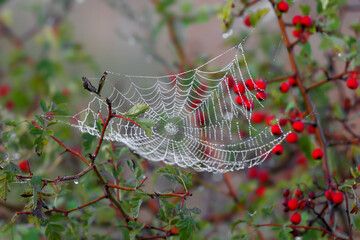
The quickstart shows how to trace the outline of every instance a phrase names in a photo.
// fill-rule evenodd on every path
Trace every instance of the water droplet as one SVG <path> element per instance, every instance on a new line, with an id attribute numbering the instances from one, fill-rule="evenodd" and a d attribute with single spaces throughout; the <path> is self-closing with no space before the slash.
<path id="1" fill-rule="evenodd" d="M 228 31 L 222 34 L 222 37 L 225 39 L 229 37 L 233 34 L 233 30 L 231 29 L 228 30 Z"/>
<path id="2" fill-rule="evenodd" d="M 74 179 L 74 183 L 77 184 L 79 184 L 79 179 L 75 178 L 77 179 Z"/>
<path id="3" fill-rule="evenodd" d="M 340 53 L 337 54 L 338 57 L 342 57 L 342 54 Z"/>

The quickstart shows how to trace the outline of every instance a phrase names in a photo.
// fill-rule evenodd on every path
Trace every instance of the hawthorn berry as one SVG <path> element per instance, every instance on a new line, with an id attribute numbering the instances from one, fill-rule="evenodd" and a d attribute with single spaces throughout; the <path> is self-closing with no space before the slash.
<path id="1" fill-rule="evenodd" d="M 307 129 L 308 133 L 313 134 L 316 132 L 316 126 L 312 125 L 314 124 L 309 124 Z"/>
<path id="2" fill-rule="evenodd" d="M 269 174 L 267 170 L 263 169 L 261 170 L 259 170 L 258 177 L 259 181 L 263 183 L 268 182 L 269 180 Z"/>
<path id="3" fill-rule="evenodd" d="M 296 225 L 300 223 L 301 221 L 301 215 L 298 213 L 293 213 L 290 218 L 290 221 L 294 224 Z"/>
<path id="4" fill-rule="evenodd" d="M 253 80 L 251 79 L 247 79 L 245 82 L 245 86 L 250 90 L 254 90 L 255 88 L 255 84 Z"/>
<path id="5" fill-rule="evenodd" d="M 244 84 L 240 83 L 236 84 L 233 88 L 233 91 L 237 94 L 244 94 L 245 92 L 245 88 Z"/>
<path id="6" fill-rule="evenodd" d="M 306 154 L 301 153 L 297 155 L 295 159 L 295 163 L 298 165 L 303 165 L 307 164 L 307 159 L 305 155 Z"/>
<path id="7" fill-rule="evenodd" d="M 231 75 L 226 75 L 226 81 L 225 84 L 226 82 L 231 90 L 234 86 L 235 84 L 235 81 Z"/>
<path id="8" fill-rule="evenodd" d="M 295 194 L 296 197 L 298 198 L 302 198 L 303 197 L 303 193 L 300 189 L 296 189 Z"/>
<path id="9" fill-rule="evenodd" d="M 356 78 L 352 77 L 348 78 L 348 79 L 346 83 L 348 88 L 353 89 L 357 89 L 359 85 L 358 80 Z"/>
<path id="10" fill-rule="evenodd" d="M 267 126 L 271 126 L 272 124 L 272 120 L 276 118 L 275 117 L 274 115 L 268 115 L 265 120 L 267 125 Z"/>
<path id="11" fill-rule="evenodd" d="M 296 25 L 301 22 L 302 18 L 300 15 L 297 15 L 293 17 L 292 22 L 295 26 Z"/>
<path id="12" fill-rule="evenodd" d="M 15 105 L 13 101 L 10 100 L 6 102 L 5 105 L 6 109 L 11 110 L 9 111 L 13 110 L 14 106 Z"/>
<path id="13" fill-rule="evenodd" d="M 288 80 L 289 85 L 292 87 L 296 86 L 297 84 L 296 79 L 294 77 L 290 77 Z"/>
<path id="14" fill-rule="evenodd" d="M 207 115 L 205 113 L 201 112 L 200 112 L 196 114 L 196 118 L 197 122 L 200 126 L 204 126 L 206 124 L 207 120 Z"/>
<path id="15" fill-rule="evenodd" d="M 274 124 L 273 126 L 272 124 L 271 131 L 273 135 L 281 135 L 282 132 L 280 127 L 279 124 Z"/>
<path id="16" fill-rule="evenodd" d="M 249 179 L 253 179 L 257 177 L 258 175 L 258 169 L 255 167 L 253 167 L 249 169 L 248 172 L 248 177 Z"/>
<path id="17" fill-rule="evenodd" d="M 293 129 L 298 132 L 303 132 L 304 128 L 305 130 L 305 124 L 300 120 L 295 121 L 292 125 Z"/>
<path id="18" fill-rule="evenodd" d="M 333 190 L 329 189 L 325 191 L 325 198 L 329 200 L 332 200 L 334 194 Z"/>
<path id="19" fill-rule="evenodd" d="M 283 126 L 287 124 L 287 119 L 283 118 L 280 118 L 279 121 L 280 126 Z"/>
<path id="20" fill-rule="evenodd" d="M 260 101 L 262 101 L 266 99 L 267 97 L 267 95 L 265 91 L 258 91 L 256 94 L 256 98 Z"/>
<path id="21" fill-rule="evenodd" d="M 308 197 L 311 199 L 315 199 L 315 196 L 316 198 L 314 191 L 313 193 L 312 191 L 308 193 Z"/>
<path id="22" fill-rule="evenodd" d="M 289 198 L 288 197 L 284 197 L 282 203 L 282 204 L 284 207 L 288 207 Z"/>
<path id="23" fill-rule="evenodd" d="M 317 160 L 321 159 L 323 156 L 323 151 L 319 148 L 315 149 L 312 151 L 312 157 Z"/>
<path id="24" fill-rule="evenodd" d="M 262 80 L 257 81 L 255 84 L 255 88 L 258 90 L 262 90 L 263 92 L 266 88 L 266 83 Z"/>
<path id="25" fill-rule="evenodd" d="M 290 199 L 288 202 L 287 206 L 288 206 L 291 211 L 295 211 L 297 208 L 298 210 L 299 204 L 297 199 Z"/>
<path id="26" fill-rule="evenodd" d="M 272 152 L 277 155 L 281 155 L 283 153 L 283 149 L 284 150 L 282 145 L 279 144 L 277 145 L 273 148 Z"/>
<path id="27" fill-rule="evenodd" d="M 289 189 L 285 189 L 283 192 L 283 196 L 285 197 L 289 196 L 290 192 L 290 190 Z"/>
<path id="28" fill-rule="evenodd" d="M 298 134 L 294 132 L 290 132 L 292 133 L 289 133 L 286 137 L 287 142 L 290 143 L 296 143 L 298 140 Z"/>
<path id="29" fill-rule="evenodd" d="M 250 19 L 250 15 L 246 15 L 244 18 L 244 22 L 245 26 L 250 27 L 252 26 Z"/>
<path id="30" fill-rule="evenodd" d="M 285 93 L 287 93 L 289 91 L 290 87 L 289 83 L 287 82 L 282 82 L 280 85 L 280 92 Z"/>
<path id="31" fill-rule="evenodd" d="M 335 192 L 332 197 L 332 199 L 335 204 L 339 204 L 343 202 L 343 193 L 341 192 Z"/>
<path id="32" fill-rule="evenodd" d="M 237 103 L 241 105 L 243 102 L 244 101 L 246 100 L 246 96 L 242 95 L 237 95 L 235 100 L 236 102 Z"/>
<path id="33" fill-rule="evenodd" d="M 303 16 L 300 22 L 304 27 L 310 27 L 312 25 L 312 21 L 311 17 L 307 16 Z"/>
<path id="34" fill-rule="evenodd" d="M 251 121 L 254 123 L 259 123 L 263 122 L 266 116 L 266 114 L 262 112 L 258 111 L 254 111 L 251 117 Z"/>
<path id="35" fill-rule="evenodd" d="M 256 190 L 256 195 L 259 197 L 263 196 L 265 193 L 266 188 L 263 186 L 259 186 Z"/>
<path id="36" fill-rule="evenodd" d="M 254 102 L 252 100 L 244 99 L 242 103 L 243 107 L 247 110 L 253 110 L 254 106 Z"/>
<path id="37" fill-rule="evenodd" d="M 278 10 L 281 12 L 287 12 L 289 9 L 289 5 L 288 3 L 284 1 L 280 1 L 277 6 Z"/>
<path id="38" fill-rule="evenodd" d="M 303 30 L 293 30 L 292 33 L 294 37 L 299 37 L 301 35 L 302 31 Z"/>
<path id="39" fill-rule="evenodd" d="M 24 161 L 21 161 L 18 165 L 21 171 L 24 172 L 29 170 L 29 168 L 28 161 L 26 160 L 22 160 Z"/>
<path id="40" fill-rule="evenodd" d="M 10 90 L 10 86 L 6 84 L 1 84 L 0 87 L 0 97 L 5 97 L 9 94 Z"/>

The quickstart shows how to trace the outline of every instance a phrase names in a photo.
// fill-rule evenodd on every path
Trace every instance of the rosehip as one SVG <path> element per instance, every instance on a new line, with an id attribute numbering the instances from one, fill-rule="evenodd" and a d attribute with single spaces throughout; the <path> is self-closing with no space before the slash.
<path id="1" fill-rule="evenodd" d="M 1 84 L 0 87 L 0 97 L 5 97 L 9 94 L 10 90 L 10 86 L 5 84 Z"/>
<path id="2" fill-rule="evenodd" d="M 293 213 L 290 218 L 290 221 L 294 224 L 296 225 L 300 223 L 301 221 L 301 215 L 298 213 Z"/>
<path id="3" fill-rule="evenodd" d="M 332 199 L 335 204 L 339 204 L 343 202 L 343 193 L 341 192 L 337 192 L 333 194 Z"/>
<path id="4" fill-rule="evenodd" d="M 260 123 L 265 120 L 266 115 L 265 113 L 258 111 L 254 111 L 252 115 L 251 119 L 253 123 Z"/>
<path id="5" fill-rule="evenodd" d="M 352 77 L 348 78 L 348 79 L 346 83 L 348 88 L 353 89 L 357 89 L 359 85 L 358 80 L 355 78 Z"/>
<path id="6" fill-rule="evenodd" d="M 296 25 L 301 22 L 302 18 L 300 15 L 297 15 L 293 17 L 292 22 L 295 26 Z"/>
<path id="7" fill-rule="evenodd" d="M 285 93 L 287 93 L 289 91 L 290 87 L 289 83 L 287 82 L 282 82 L 280 85 L 280 92 Z"/>
<path id="8" fill-rule="evenodd" d="M 293 211 L 297 209 L 298 209 L 299 206 L 298 201 L 297 199 L 291 199 L 287 202 L 289 203 L 287 204 L 290 210 Z"/>
<path id="9" fill-rule="evenodd" d="M 245 26 L 250 27 L 251 27 L 250 15 L 246 15 L 244 19 L 244 22 Z"/>
<path id="10" fill-rule="evenodd" d="M 323 156 L 323 152 L 322 150 L 318 148 L 319 149 L 314 149 L 312 152 L 312 157 L 317 160 L 321 159 Z"/>
<path id="11" fill-rule="evenodd" d="M 236 84 L 233 88 L 233 91 L 238 94 L 244 94 L 245 92 L 245 88 L 244 84 L 240 83 Z"/>
<path id="12" fill-rule="evenodd" d="M 255 84 L 255 88 L 258 90 L 262 90 L 263 92 L 266 88 L 266 83 L 262 80 L 257 81 Z"/>
<path id="13" fill-rule="evenodd" d="M 286 137 L 287 142 L 290 143 L 296 143 L 298 141 L 298 137 L 297 133 L 293 132 L 289 133 Z"/>
<path id="14" fill-rule="evenodd" d="M 311 17 L 307 16 L 303 16 L 300 23 L 304 26 L 306 27 L 310 27 L 312 25 L 312 21 Z"/>
<path id="15" fill-rule="evenodd" d="M 284 1 L 280 1 L 277 6 L 278 10 L 281 12 L 287 12 L 289 9 L 289 5 L 288 3 Z"/>
<path id="16" fill-rule="evenodd" d="M 283 146 L 279 144 L 277 145 L 273 148 L 272 152 L 277 155 L 281 155 L 283 152 Z"/>
<path id="17" fill-rule="evenodd" d="M 266 99 L 267 97 L 267 95 L 265 91 L 258 91 L 256 94 L 256 98 L 260 101 L 262 101 Z"/>
<path id="18" fill-rule="evenodd" d="M 273 126 L 272 124 L 271 131 L 273 135 L 281 135 L 282 132 L 280 126 L 278 124 L 274 124 Z"/>
<path id="19" fill-rule="evenodd" d="M 298 132 L 303 132 L 304 128 L 305 130 L 305 125 L 302 121 L 298 120 L 296 121 L 292 124 L 293 129 Z"/>
<path id="20" fill-rule="evenodd" d="M 289 85 L 292 87 L 296 86 L 297 84 L 296 79 L 294 77 L 290 77 L 288 80 Z"/>
<path id="21" fill-rule="evenodd" d="M 325 191 L 325 195 L 326 199 L 331 200 L 332 200 L 334 193 L 331 189 L 327 189 L 329 190 Z"/>
<path id="22" fill-rule="evenodd" d="M 251 79 L 247 79 L 245 82 L 245 86 L 250 90 L 254 90 L 255 89 L 255 85 L 253 80 Z"/>

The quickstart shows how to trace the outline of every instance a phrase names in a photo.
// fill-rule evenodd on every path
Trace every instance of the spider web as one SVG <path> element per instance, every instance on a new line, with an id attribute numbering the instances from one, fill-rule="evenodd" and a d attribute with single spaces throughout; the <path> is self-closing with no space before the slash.
<path id="1" fill-rule="evenodd" d="M 251 121 L 252 110 L 236 103 L 235 99 L 236 95 L 233 91 L 228 80 L 228 76 L 232 77 L 236 83 L 244 83 L 247 78 L 252 79 L 244 54 L 243 46 L 239 44 L 206 63 L 192 70 L 177 74 L 157 77 L 147 76 L 131 76 L 108 72 L 108 76 L 120 77 L 130 83 L 128 90 L 122 93 L 115 85 L 109 98 L 111 100 L 113 112 L 119 115 L 123 115 L 133 106 L 137 103 L 142 103 L 151 107 L 144 114 L 144 118 L 152 119 L 157 125 L 151 127 L 152 133 L 151 137 L 147 136 L 144 130 L 129 121 L 119 118 L 113 118 L 109 124 L 104 139 L 120 142 L 126 145 L 136 153 L 149 160 L 156 161 L 162 161 L 168 164 L 175 164 L 184 168 L 189 167 L 197 171 L 224 172 L 248 168 L 261 164 L 270 154 L 274 146 L 282 142 L 288 133 L 283 132 L 280 136 L 273 136 L 267 127 L 259 131 L 252 126 Z M 87 108 L 71 117 L 73 121 L 69 124 L 83 132 L 100 137 L 100 132 L 96 124 L 100 119 L 100 114 L 107 117 L 107 106 L 103 99 L 96 96 L 89 103 Z M 230 62 L 217 71 L 205 71 L 209 64 L 226 56 L 231 57 Z M 254 102 L 255 108 L 264 107 L 256 98 L 253 92 L 246 88 L 245 93 L 246 98 Z M 144 83 L 150 86 L 142 86 L 138 83 Z"/>

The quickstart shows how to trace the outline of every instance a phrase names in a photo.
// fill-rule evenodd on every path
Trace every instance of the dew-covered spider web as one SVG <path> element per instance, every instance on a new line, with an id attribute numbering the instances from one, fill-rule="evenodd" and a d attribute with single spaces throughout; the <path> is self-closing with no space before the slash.
<path id="1" fill-rule="evenodd" d="M 123 115 L 137 103 L 143 103 L 150 107 L 141 117 L 151 119 L 157 124 L 151 128 L 152 134 L 150 138 L 144 130 L 133 123 L 121 118 L 113 118 L 109 124 L 104 138 L 111 141 L 120 142 L 126 145 L 134 152 L 151 161 L 162 161 L 168 164 L 175 164 L 184 168 L 188 167 L 197 171 L 224 172 L 248 168 L 260 164 L 268 157 L 274 146 L 282 142 L 288 133 L 283 132 L 280 136 L 273 136 L 268 127 L 258 130 L 252 126 L 251 117 L 253 110 L 251 106 L 238 104 L 235 100 L 237 95 L 233 90 L 233 84 L 244 83 L 247 78 L 252 79 L 244 54 L 243 46 L 239 44 L 206 63 L 192 70 L 177 74 L 156 77 L 148 76 L 131 76 L 108 72 L 108 76 L 130 83 L 129 87 L 125 90 L 121 90 L 114 84 L 111 95 L 107 97 L 112 101 L 112 111 L 119 115 Z M 100 132 L 96 122 L 100 121 L 101 116 L 107 116 L 107 105 L 102 98 L 96 95 L 84 110 L 72 116 L 72 126 L 83 132 L 100 137 Z M 254 104 L 254 108 L 264 108 L 255 96 L 255 92 L 246 88 L 242 96 Z M 221 58 L 230 60 L 221 66 L 216 66 L 218 70 L 209 71 L 209 65 L 215 63 Z M 230 83 L 229 78 L 233 78 L 234 82 Z"/>

